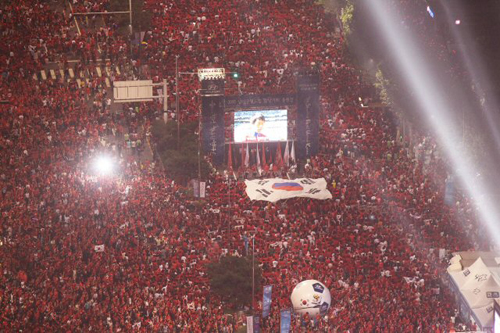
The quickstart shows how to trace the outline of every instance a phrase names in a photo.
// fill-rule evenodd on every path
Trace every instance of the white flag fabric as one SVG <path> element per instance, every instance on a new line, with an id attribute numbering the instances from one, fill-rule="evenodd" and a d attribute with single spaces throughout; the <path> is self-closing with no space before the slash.
<path id="1" fill-rule="evenodd" d="M 304 197 L 323 200 L 330 199 L 333 197 L 327 188 L 327 181 L 323 178 L 314 179 L 302 178 L 292 180 L 277 178 L 270 178 L 272 179 L 252 180 L 246 180 L 245 182 L 247 194 L 251 200 L 260 200 L 272 202 L 276 202 L 280 200 L 296 197 Z"/>
<path id="2" fill-rule="evenodd" d="M 255 317 L 251 316 L 247 316 L 246 318 L 247 324 L 247 333 L 253 333 L 254 331 L 253 322 L 253 318 Z"/>
<path id="3" fill-rule="evenodd" d="M 200 198 L 205 198 L 206 196 L 206 182 L 200 182 Z"/>
<path id="4" fill-rule="evenodd" d="M 294 141 L 292 141 L 292 143 L 290 157 L 294 165 L 295 164 L 296 164 L 295 147 Z"/>
<path id="5" fill-rule="evenodd" d="M 97 252 L 104 252 L 105 248 L 105 247 L 104 243 L 103 245 L 95 245 L 94 247 L 94 251 Z"/>
<path id="6" fill-rule="evenodd" d="M 284 155 L 284 161 L 286 166 L 289 167 L 290 163 L 288 162 L 290 162 L 289 147 L 289 142 L 287 141 L 286 143 Z"/>

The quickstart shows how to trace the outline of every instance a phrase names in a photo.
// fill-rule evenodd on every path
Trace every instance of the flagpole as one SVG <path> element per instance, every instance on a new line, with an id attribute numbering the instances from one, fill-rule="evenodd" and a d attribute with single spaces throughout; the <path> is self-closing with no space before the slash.
<path id="1" fill-rule="evenodd" d="M 179 151 L 180 147 L 180 124 L 179 103 L 179 68 L 178 63 L 179 55 L 176 55 L 175 61 L 176 75 L 175 81 L 176 83 L 176 99 L 175 101 L 176 105 L 177 135 L 177 148 Z"/>
<path id="2" fill-rule="evenodd" d="M 247 142 L 246 146 L 245 157 L 245 170 L 246 172 L 249 166 L 250 155 L 249 146 Z"/>
<path id="3" fill-rule="evenodd" d="M 290 164 L 289 146 L 289 141 L 287 140 L 285 148 L 284 156 L 283 157 L 284 161 L 284 165 L 288 168 Z"/>
<path id="4" fill-rule="evenodd" d="M 228 236 L 230 233 L 230 225 L 232 214 L 231 195 L 231 178 L 229 174 L 226 176 L 228 176 L 227 181 L 228 179 L 229 197 L 229 211 L 228 228 Z"/>
<path id="5" fill-rule="evenodd" d="M 262 160 L 258 149 L 257 149 L 258 157 L 259 158 L 258 161 L 258 165 L 259 177 L 262 176 Z M 258 148 L 258 142 L 257 144 L 257 148 Z"/>
<path id="6" fill-rule="evenodd" d="M 255 290 L 255 234 L 254 232 L 252 239 L 252 316 L 255 312 L 254 306 Z"/>
<path id="7" fill-rule="evenodd" d="M 200 102 L 199 104 L 198 125 L 198 184 L 200 187 L 201 177 L 201 140 L 202 132 L 201 134 L 202 126 L 201 118 L 202 114 L 201 109 L 202 107 Z M 180 140 L 180 133 L 179 129 L 180 119 L 176 119 L 178 120 L 178 140 Z M 200 99 L 200 96 L 201 92 L 199 92 L 198 95 L 198 99 Z"/>

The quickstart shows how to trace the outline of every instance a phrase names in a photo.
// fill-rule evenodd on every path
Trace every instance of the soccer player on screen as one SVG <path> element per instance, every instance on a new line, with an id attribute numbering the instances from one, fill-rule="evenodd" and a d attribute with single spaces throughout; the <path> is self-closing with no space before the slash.
<path id="1" fill-rule="evenodd" d="M 252 134 L 246 136 L 245 141 L 268 141 L 267 137 L 263 132 L 264 127 L 265 123 L 265 118 L 263 114 L 259 113 L 255 115 L 250 119 L 250 123 L 252 128 Z"/>

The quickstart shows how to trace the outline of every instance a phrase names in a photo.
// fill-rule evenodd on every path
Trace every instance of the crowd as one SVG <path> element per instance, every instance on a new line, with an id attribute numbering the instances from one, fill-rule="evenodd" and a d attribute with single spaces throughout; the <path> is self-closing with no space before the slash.
<path id="1" fill-rule="evenodd" d="M 449 206 L 443 202 L 447 169 L 431 137 L 420 137 L 412 144 L 398 137 L 390 112 L 360 107 L 358 97 L 365 87 L 357 70 L 342 56 L 343 37 L 335 32 L 334 18 L 311 0 L 276 1 L 146 1 L 147 8 L 153 12 L 153 29 L 146 36 L 147 43 L 132 49 L 133 60 L 126 57 L 130 49 L 124 38 L 115 36 L 113 29 L 89 28 L 78 36 L 71 23 L 44 0 L 19 0 L 0 3 L 0 29 L 3 34 L 0 56 L 1 135 L 0 140 L 1 227 L 0 248 L 0 331 L 191 332 L 234 332 L 243 322 L 225 312 L 226 306 L 210 289 L 205 265 L 225 255 L 247 255 L 244 239 L 255 235 L 255 252 L 263 272 L 262 285 L 273 284 L 272 314 L 261 323 L 263 332 L 279 331 L 279 310 L 291 307 L 289 297 L 295 284 L 308 278 L 322 281 L 332 292 L 332 307 L 325 317 L 293 317 L 292 332 L 448 332 L 457 306 L 441 280 L 449 251 L 488 248 L 488 240 L 475 221 L 474 210 L 467 198 L 457 192 L 458 203 Z M 77 57 L 82 71 L 102 57 L 112 64 L 130 62 L 129 77 L 145 76 L 158 81 L 168 76 L 170 86 L 177 54 L 181 60 L 181 71 L 191 71 L 199 67 L 221 66 L 242 72 L 241 83 L 228 81 L 227 94 L 293 92 L 295 70 L 312 66 L 320 70 L 322 79 L 321 152 L 309 161 L 308 177 L 326 177 L 334 199 L 326 201 L 293 199 L 273 204 L 250 201 L 244 193 L 244 184 L 214 173 L 207 182 L 207 199 L 202 207 L 194 205 L 182 186 L 167 178 L 155 161 L 145 161 L 128 152 L 127 142 L 147 141 L 148 125 L 161 114 L 157 104 L 128 105 L 114 113 L 102 78 L 93 76 L 83 88 L 74 83 L 54 80 L 34 80 L 31 76 L 50 60 L 64 59 L 69 53 Z M 181 81 L 183 120 L 197 117 L 196 79 L 184 76 Z M 101 177 L 92 170 L 92 159 L 102 153 L 115 155 L 119 170 L 113 176 Z M 108 1 L 72 1 L 76 8 L 90 10 L 106 8 Z M 254 304 L 260 312 L 261 294 L 257 294 Z"/>

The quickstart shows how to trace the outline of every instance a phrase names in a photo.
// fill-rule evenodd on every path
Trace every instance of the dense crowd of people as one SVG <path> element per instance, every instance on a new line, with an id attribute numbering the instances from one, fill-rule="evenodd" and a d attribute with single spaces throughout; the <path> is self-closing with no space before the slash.
<path id="1" fill-rule="evenodd" d="M 292 332 L 447 332 L 451 327 L 456 305 L 442 281 L 447 255 L 453 250 L 488 249 L 488 240 L 475 220 L 473 204 L 458 192 L 457 202 L 447 206 L 444 201 L 446 166 L 432 138 L 415 135 L 411 142 L 398 136 L 390 111 L 360 107 L 358 98 L 365 87 L 358 71 L 343 57 L 343 36 L 335 32 L 335 19 L 312 0 L 273 1 L 145 1 L 153 16 L 153 27 L 146 35 L 146 43 L 131 48 L 127 39 L 116 34 L 117 27 L 84 27 L 80 36 L 55 3 L 39 0 L 20 0 L 1 3 L 0 94 L 0 147 L 1 221 L 0 254 L 0 331 L 191 332 L 234 332 L 244 324 L 226 312 L 226 304 L 210 291 L 206 265 L 226 255 L 248 256 L 244 240 L 255 235 L 255 255 L 263 270 L 262 285 L 273 285 L 272 314 L 261 323 L 264 332 L 278 332 L 281 309 L 291 308 L 290 295 L 295 284 L 306 279 L 320 280 L 332 291 L 332 307 L 322 318 L 293 317 Z M 52 61 L 67 62 L 68 54 L 75 56 L 82 71 L 101 61 L 128 66 L 122 77 L 161 80 L 167 76 L 173 92 L 175 58 L 179 55 L 181 71 L 192 71 L 199 67 L 220 66 L 242 72 L 241 82 L 228 80 L 227 94 L 292 92 L 295 84 L 294 72 L 303 67 L 319 69 L 322 79 L 321 152 L 307 163 L 308 177 L 326 177 L 332 200 L 293 199 L 273 204 L 248 200 L 243 185 L 215 172 L 207 181 L 207 197 L 203 206 L 195 205 L 181 185 L 171 180 L 157 164 L 129 153 L 138 141 L 146 144 L 149 124 L 163 114 L 157 103 L 125 105 L 120 112 L 114 112 L 102 77 L 91 77 L 83 87 L 71 81 L 33 79 L 32 75 Z M 182 120 L 197 118 L 196 78 L 182 77 L 180 89 Z M 91 161 L 102 152 L 114 156 L 118 170 L 105 178 L 96 174 Z M 82 11 L 107 9 L 108 1 L 71 1 L 74 7 Z M 261 311 L 260 294 L 253 300 L 257 310 Z"/>

